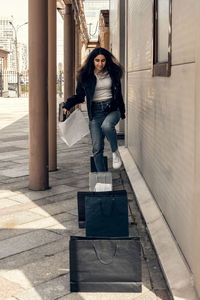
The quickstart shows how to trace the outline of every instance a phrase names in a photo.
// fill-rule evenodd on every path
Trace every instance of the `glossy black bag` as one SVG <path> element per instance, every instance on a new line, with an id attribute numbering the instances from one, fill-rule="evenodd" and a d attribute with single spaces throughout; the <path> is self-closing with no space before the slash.
<path id="1" fill-rule="evenodd" d="M 129 237 L 128 210 L 128 200 L 126 194 L 114 193 L 109 194 L 111 195 L 87 195 L 85 198 L 85 206 L 86 228 L 86 236 L 89 237 Z"/>
<path id="2" fill-rule="evenodd" d="M 90 157 L 90 171 L 93 172 L 97 172 L 96 165 L 95 167 L 94 157 L 92 157 L 94 156 Z M 104 171 L 108 171 L 108 161 L 106 156 L 103 157 L 105 168 L 107 169 Z"/>
<path id="3" fill-rule="evenodd" d="M 64 102 L 63 102 L 59 103 L 58 121 L 60 122 L 64 122 L 65 121 L 67 116 L 66 117 L 66 113 L 65 115 L 63 110 L 64 106 Z"/>
<path id="4" fill-rule="evenodd" d="M 78 220 L 79 228 L 85 228 L 85 197 L 88 196 L 98 197 L 101 196 L 107 196 L 111 197 L 114 195 L 127 196 L 126 190 L 117 190 L 119 191 L 115 191 L 97 192 L 88 192 L 90 191 L 84 192 L 80 192 L 82 191 L 77 192 L 77 196 L 78 212 Z"/>
<path id="5" fill-rule="evenodd" d="M 111 239 L 99 238 L 75 237 L 72 236 L 70 240 L 70 286 L 71 292 L 125 292 L 130 293 L 137 292 L 141 292 L 141 250 L 140 239 L 136 237 L 126 238 L 109 238 Z"/>

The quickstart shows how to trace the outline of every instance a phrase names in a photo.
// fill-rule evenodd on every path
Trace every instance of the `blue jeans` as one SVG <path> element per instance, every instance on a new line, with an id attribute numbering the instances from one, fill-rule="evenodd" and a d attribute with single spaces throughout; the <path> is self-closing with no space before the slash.
<path id="1" fill-rule="evenodd" d="M 106 106 L 110 103 L 111 99 L 107 100 L 108 101 L 97 103 L 99 102 L 94 102 L 93 105 L 92 109 L 93 115 L 93 119 L 89 121 L 89 127 L 92 141 L 92 145 L 93 149 L 92 150 L 94 158 L 95 165 L 97 170 L 97 172 L 105 172 L 106 170 L 103 158 L 104 146 L 104 138 L 106 137 L 110 145 L 111 149 L 112 153 L 113 152 L 117 151 L 118 147 L 117 142 L 117 136 L 115 128 L 116 124 L 119 122 L 120 118 L 120 111 L 118 110 L 112 112 L 107 115 L 105 114 L 104 110 Z"/>

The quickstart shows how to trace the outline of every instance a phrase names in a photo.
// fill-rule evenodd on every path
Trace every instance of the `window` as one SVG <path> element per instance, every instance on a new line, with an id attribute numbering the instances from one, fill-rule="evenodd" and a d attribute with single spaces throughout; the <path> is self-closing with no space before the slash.
<path id="1" fill-rule="evenodd" d="M 154 37 L 153 60 L 153 76 L 171 76 L 171 47 L 172 49 L 171 40 L 172 17 L 172 0 L 154 0 Z"/>

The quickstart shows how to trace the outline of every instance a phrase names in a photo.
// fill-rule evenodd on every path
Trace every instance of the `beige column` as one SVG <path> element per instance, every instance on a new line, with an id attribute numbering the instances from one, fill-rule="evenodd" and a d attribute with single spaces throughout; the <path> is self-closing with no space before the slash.
<path id="1" fill-rule="evenodd" d="M 3 72 L 4 76 L 3 89 L 4 93 L 8 93 L 8 82 L 7 67 L 7 56 L 5 56 L 3 60 Z"/>
<path id="2" fill-rule="evenodd" d="M 75 84 L 76 82 L 76 78 L 77 72 L 80 66 L 80 35 L 79 24 L 75 24 Z"/>
<path id="3" fill-rule="evenodd" d="M 29 126 L 30 130 L 29 134 L 30 148 L 30 159 L 29 166 L 30 170 L 29 179 L 29 188 L 32 190 L 43 190 L 49 188 L 48 175 L 48 0 L 29 0 L 29 89 L 30 87 L 29 96 Z"/>
<path id="4" fill-rule="evenodd" d="M 48 0 L 48 133 L 49 155 L 49 171 L 53 171 L 57 169 L 57 145 L 56 126 L 57 122 L 56 121 L 57 117 L 56 94 L 56 0 Z"/>
<path id="5" fill-rule="evenodd" d="M 74 78 L 74 55 L 73 57 L 74 43 L 73 32 L 74 30 L 72 12 L 72 6 L 71 4 L 67 4 L 65 8 L 64 21 L 64 101 L 74 93 L 73 89 L 74 83 L 73 76 Z"/>
<path id="6" fill-rule="evenodd" d="M 109 52 L 109 27 L 106 26 L 104 29 L 104 48 L 108 50 Z"/>

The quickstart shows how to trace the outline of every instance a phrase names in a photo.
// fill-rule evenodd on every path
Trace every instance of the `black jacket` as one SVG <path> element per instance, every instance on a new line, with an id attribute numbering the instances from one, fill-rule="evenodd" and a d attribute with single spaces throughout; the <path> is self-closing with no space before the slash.
<path id="1" fill-rule="evenodd" d="M 78 81 L 76 90 L 76 94 L 68 98 L 66 102 L 64 104 L 64 109 L 65 107 L 68 111 L 69 110 L 74 106 L 77 104 L 85 102 L 84 101 L 86 95 L 88 116 L 91 121 L 93 117 L 92 114 L 92 102 L 95 90 L 96 84 L 96 76 L 92 75 L 86 82 L 82 83 Z M 112 80 L 112 101 L 108 108 L 108 112 L 113 111 L 119 108 L 121 114 L 121 118 L 124 119 L 125 117 L 125 107 L 121 91 L 121 83 L 119 78 L 119 80 L 115 80 L 111 78 Z"/>

